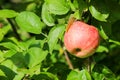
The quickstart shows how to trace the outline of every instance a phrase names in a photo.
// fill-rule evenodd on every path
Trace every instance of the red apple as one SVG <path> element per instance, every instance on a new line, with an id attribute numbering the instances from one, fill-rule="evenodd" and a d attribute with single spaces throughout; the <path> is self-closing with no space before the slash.
<path id="1" fill-rule="evenodd" d="M 81 21 L 75 21 L 68 23 L 68 28 L 65 33 L 64 38 L 64 44 L 67 50 L 72 54 L 80 58 L 85 58 L 89 56 L 90 56 L 95 53 L 95 51 L 99 44 L 99 34 L 97 28 L 91 25 L 89 25 Z"/>

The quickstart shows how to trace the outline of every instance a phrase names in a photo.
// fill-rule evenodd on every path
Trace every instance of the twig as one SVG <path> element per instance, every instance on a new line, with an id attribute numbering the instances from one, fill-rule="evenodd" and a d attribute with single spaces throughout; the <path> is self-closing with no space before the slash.
<path id="1" fill-rule="evenodd" d="M 10 23 L 14 33 L 15 33 L 16 38 L 21 41 L 22 40 L 19 35 L 16 28 L 15 27 L 15 26 L 11 19 L 7 18 L 6 20 Z M 3 8 L 0 4 L 0 9 L 4 9 Z"/>
<path id="2" fill-rule="evenodd" d="M 15 27 L 15 26 L 12 21 L 11 19 L 7 18 L 7 21 L 10 23 L 14 33 L 15 33 L 16 38 L 21 41 L 22 40 L 19 35 L 16 28 Z"/>
<path id="3" fill-rule="evenodd" d="M 88 57 L 87 60 L 87 68 L 89 73 L 91 74 L 91 57 Z"/>
<path id="4" fill-rule="evenodd" d="M 65 49 L 64 50 L 65 57 L 70 69 L 74 69 L 74 68 L 71 62 Z"/>
<path id="5" fill-rule="evenodd" d="M 30 75 L 29 74 L 25 74 L 22 80 L 29 80 Z"/>

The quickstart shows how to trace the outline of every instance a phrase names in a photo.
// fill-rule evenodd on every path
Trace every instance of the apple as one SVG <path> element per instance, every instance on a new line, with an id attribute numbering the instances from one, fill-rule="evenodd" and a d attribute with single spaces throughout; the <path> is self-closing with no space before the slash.
<path id="1" fill-rule="evenodd" d="M 69 52 L 77 57 L 81 58 L 85 58 L 94 54 L 97 47 L 98 47 L 99 43 L 99 33 L 96 27 L 95 27 L 91 25 L 89 25 L 81 21 L 70 21 L 68 24 L 68 26 L 64 36 L 64 43 L 65 47 L 68 51 Z"/>

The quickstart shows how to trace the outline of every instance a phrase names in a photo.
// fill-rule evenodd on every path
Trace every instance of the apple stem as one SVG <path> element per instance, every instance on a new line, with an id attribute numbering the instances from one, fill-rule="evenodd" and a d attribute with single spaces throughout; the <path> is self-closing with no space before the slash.
<path id="1" fill-rule="evenodd" d="M 73 70 L 74 68 L 70 60 L 66 50 L 64 48 L 64 54 L 67 62 L 69 66 L 69 68 Z"/>

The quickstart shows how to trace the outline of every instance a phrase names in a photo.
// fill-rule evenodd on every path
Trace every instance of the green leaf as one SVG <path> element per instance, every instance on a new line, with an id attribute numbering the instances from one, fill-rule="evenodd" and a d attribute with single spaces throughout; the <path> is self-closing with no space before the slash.
<path id="1" fill-rule="evenodd" d="M 5 60 L 4 55 L 4 51 L 3 53 L 0 49 L 0 63 Z"/>
<path id="2" fill-rule="evenodd" d="M 61 15 L 66 14 L 69 10 L 70 9 L 68 5 L 66 0 L 45 0 L 46 2 L 47 7 L 50 12 L 54 14 Z"/>
<path id="3" fill-rule="evenodd" d="M 78 10 L 76 10 L 74 14 L 74 17 L 79 20 L 80 19 L 81 19 L 80 11 Z"/>
<path id="4" fill-rule="evenodd" d="M 6 60 L 5 61 L 1 63 L 0 68 L 4 73 L 6 75 L 7 79 L 8 80 L 13 80 L 13 79 L 15 76 L 17 71 L 17 67 L 15 66 L 11 60 L 8 59 Z M 3 78 L 3 80 L 4 80 L 4 79 Z M 6 79 L 5 78 L 5 80 L 6 80 Z"/>
<path id="5" fill-rule="evenodd" d="M 24 30 L 28 32 L 36 34 L 40 34 L 43 26 L 44 26 L 42 22 L 41 22 L 39 17 L 34 13 L 33 12 L 23 11 L 25 12 L 21 12 L 16 18 L 17 19 L 15 19 L 19 27 Z"/>
<path id="6" fill-rule="evenodd" d="M 95 66 L 92 72 L 92 76 L 94 80 L 116 80 L 116 77 L 114 73 L 107 67 L 103 65 L 98 64 L 96 65 Z"/>
<path id="7" fill-rule="evenodd" d="M 56 75 L 53 74 L 48 72 L 42 72 L 38 75 L 35 75 L 31 78 L 35 80 L 41 80 L 39 79 L 44 80 L 59 80 Z"/>
<path id="8" fill-rule="evenodd" d="M 1 28 L 0 29 L 0 41 L 2 41 L 4 37 L 10 29 L 11 28 L 9 24 L 6 25 Z"/>
<path id="9" fill-rule="evenodd" d="M 95 7 L 91 5 L 89 8 L 91 15 L 96 19 L 100 21 L 108 22 L 107 21 L 106 19 L 108 18 L 109 14 L 103 14 L 98 11 L 97 11 Z"/>
<path id="10" fill-rule="evenodd" d="M 72 70 L 68 76 L 67 75 L 67 80 L 92 80 L 90 75 L 87 70 L 75 71 L 74 69 L 73 72 Z"/>
<path id="11" fill-rule="evenodd" d="M 26 9 L 28 11 L 35 11 L 37 7 L 36 3 L 32 3 L 28 4 L 28 5 Z"/>
<path id="12" fill-rule="evenodd" d="M 40 74 L 40 67 L 41 67 L 41 64 L 37 65 L 33 67 L 30 67 L 28 70 L 27 68 L 19 68 L 17 69 L 18 70 L 18 74 L 20 74 L 20 75 L 17 76 L 18 78 L 21 77 L 22 75 L 21 75 L 21 72 L 22 74 L 29 74 L 29 75 Z M 21 75 L 21 76 L 20 75 Z M 16 80 L 17 80 L 17 79 Z M 21 80 L 21 79 L 20 79 Z"/>
<path id="13" fill-rule="evenodd" d="M 109 39 L 109 38 L 106 34 L 102 26 L 100 26 L 99 32 L 102 38 L 105 40 Z"/>
<path id="14" fill-rule="evenodd" d="M 30 68 L 33 67 L 38 64 L 42 62 L 46 57 L 48 53 L 48 52 L 41 49 L 37 47 L 32 47 L 28 50 L 28 54 L 25 55 L 28 60 L 29 60 L 29 64 L 28 65 Z"/>
<path id="15" fill-rule="evenodd" d="M 19 41 L 14 37 L 11 37 L 7 39 L 9 39 L 9 40 L 17 45 L 19 45 Z"/>
<path id="16" fill-rule="evenodd" d="M 100 45 L 97 49 L 96 52 L 108 52 L 109 51 L 108 48 L 107 48 L 104 46 Z"/>
<path id="17" fill-rule="evenodd" d="M 3 9 L 4 10 L 0 10 L 0 17 L 3 18 L 12 18 L 17 16 L 19 14 L 13 10 Z"/>
<path id="18" fill-rule="evenodd" d="M 6 77 L 5 73 L 0 69 L 0 77 L 2 76 Z M 0 79 L 1 79 L 2 78 L 0 78 Z"/>
<path id="19" fill-rule="evenodd" d="M 84 69 L 85 70 L 81 70 L 80 73 L 80 80 L 92 80 L 90 75 L 88 71 Z"/>
<path id="20" fill-rule="evenodd" d="M 58 25 L 54 27 L 53 27 L 49 33 L 48 38 L 48 43 L 50 52 L 51 54 L 53 50 L 56 44 L 57 44 L 58 38 L 61 38 L 65 30 L 65 26 L 63 25 Z"/>
<path id="21" fill-rule="evenodd" d="M 78 15 L 79 15 L 79 20 L 81 20 L 82 19 L 82 16 L 84 11 L 88 10 L 88 8 L 86 2 L 84 0 L 75 0 L 74 3 L 75 4 L 75 2 L 77 2 L 76 4 L 78 4 L 78 7 L 77 10 L 79 11 L 79 14 Z M 81 5 L 82 4 L 82 6 Z M 78 9 L 79 9 L 79 10 Z"/>
<path id="22" fill-rule="evenodd" d="M 19 51 L 19 47 L 13 43 L 11 42 L 2 42 L 4 43 L 0 43 L 0 46 L 5 46 L 3 47 L 7 48 L 11 50 L 14 50 Z"/>
<path id="23" fill-rule="evenodd" d="M 19 68 L 23 68 L 27 67 L 27 64 L 29 63 L 26 63 L 24 54 L 26 53 L 25 50 L 22 54 L 22 52 L 19 52 L 10 57 L 10 60 Z"/>
<path id="24" fill-rule="evenodd" d="M 104 80 L 105 78 L 104 74 L 99 73 L 95 72 L 93 72 L 92 75 L 94 79 L 95 80 Z"/>
<path id="25" fill-rule="evenodd" d="M 65 79 L 69 72 L 68 68 L 68 64 L 67 66 L 66 64 L 61 62 L 57 62 L 58 60 L 57 58 L 57 61 L 50 67 L 49 68 L 47 71 L 53 73 L 54 74 L 59 73 L 62 77 L 62 79 L 60 80 Z M 53 55 L 52 56 L 54 55 L 54 59 L 56 55 L 57 54 L 51 54 Z M 53 57 L 51 58 L 53 59 Z M 63 75 L 63 73 L 64 73 L 64 74 Z"/>
<path id="26" fill-rule="evenodd" d="M 77 1 L 79 0 L 74 0 L 73 3 L 74 6 L 76 10 L 78 9 L 80 4 L 79 5 L 79 1 L 80 1 L 82 0 Z M 72 0 L 68 0 L 70 1 Z"/>
<path id="27" fill-rule="evenodd" d="M 42 7 L 42 19 L 44 22 L 45 23 L 49 26 L 51 26 L 55 25 L 54 21 L 55 22 L 52 16 L 53 15 L 49 13 L 51 12 L 49 12 L 47 7 L 46 4 L 45 2 Z"/>
<path id="28" fill-rule="evenodd" d="M 2 32 L 4 35 L 8 33 L 9 30 L 11 30 L 11 25 L 9 24 L 4 25 L 2 28 L 1 27 Z"/>
<path id="29" fill-rule="evenodd" d="M 75 71 L 71 71 L 67 77 L 67 80 L 80 80 L 79 72 Z"/>
<path id="30" fill-rule="evenodd" d="M 76 9 L 74 12 L 74 17 L 79 20 L 81 20 L 83 16 L 82 16 L 84 11 L 87 11 L 88 9 L 86 2 L 83 0 L 74 0 L 73 3 L 73 4 Z M 81 5 L 82 3 L 82 7 Z"/>
<path id="31" fill-rule="evenodd" d="M 72 11 L 75 11 L 76 9 L 74 5 L 71 1 L 72 0 L 68 0 L 68 4 L 69 4 Z M 76 1 L 77 0 L 75 0 L 75 1 Z"/>
<path id="32" fill-rule="evenodd" d="M 109 39 L 109 42 L 111 42 L 117 45 L 120 45 L 120 42 L 118 41 L 114 41 L 116 40 Z"/>
<path id="33" fill-rule="evenodd" d="M 106 79 L 112 80 L 116 80 L 116 77 L 114 73 L 106 66 L 104 66 L 103 70 L 102 68 L 102 73 L 105 75 Z"/>
<path id="34" fill-rule="evenodd" d="M 22 80 L 24 76 L 24 74 L 23 73 L 19 73 L 16 75 L 15 76 L 13 80 Z"/>
<path id="35" fill-rule="evenodd" d="M 5 58 L 9 58 L 13 56 L 13 55 L 17 53 L 15 50 L 8 50 L 4 55 Z"/>
<path id="36" fill-rule="evenodd" d="M 117 78 L 117 80 L 120 80 L 120 75 L 118 75 Z"/>
<path id="37" fill-rule="evenodd" d="M 28 50 L 29 47 L 37 41 L 37 39 L 36 41 L 34 37 L 28 40 L 23 42 L 19 42 L 17 45 L 19 46 L 22 51 Z"/>
<path id="38" fill-rule="evenodd" d="M 40 74 L 41 70 L 40 71 L 41 65 L 41 63 L 35 66 L 30 68 L 27 74 L 33 75 L 36 74 Z"/>
<path id="39" fill-rule="evenodd" d="M 41 74 L 44 74 L 48 76 L 49 77 L 54 80 L 58 80 L 57 76 L 51 73 L 47 72 L 41 72 Z"/>
<path id="40" fill-rule="evenodd" d="M 2 41 L 4 37 L 4 35 L 1 29 L 0 30 L 0 41 Z"/>

